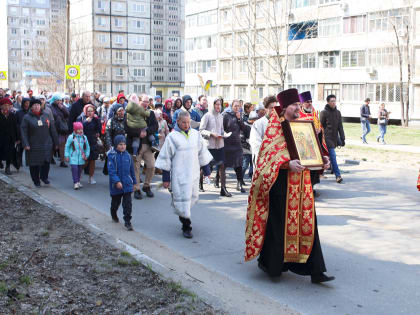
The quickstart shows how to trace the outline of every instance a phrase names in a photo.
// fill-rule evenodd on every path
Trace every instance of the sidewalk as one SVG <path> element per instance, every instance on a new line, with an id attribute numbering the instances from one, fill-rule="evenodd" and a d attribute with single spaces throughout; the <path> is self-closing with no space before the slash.
<path id="1" fill-rule="evenodd" d="M 416 146 L 404 145 L 395 145 L 389 144 L 383 145 L 379 143 L 375 142 L 369 142 L 369 144 L 363 144 L 361 140 L 358 140 L 346 139 L 346 144 L 358 146 L 363 147 L 373 148 L 375 149 L 391 151 L 396 151 L 412 153 L 420 153 L 420 147 Z"/>

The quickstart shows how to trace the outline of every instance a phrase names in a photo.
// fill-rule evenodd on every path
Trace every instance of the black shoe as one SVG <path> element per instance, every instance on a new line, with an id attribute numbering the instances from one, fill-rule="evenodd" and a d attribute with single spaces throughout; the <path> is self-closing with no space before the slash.
<path id="1" fill-rule="evenodd" d="M 263 272 L 268 273 L 268 271 L 266 267 L 259 261 L 258 262 L 258 268 L 262 270 Z"/>
<path id="2" fill-rule="evenodd" d="M 56 163 L 55 159 L 53 157 L 50 162 L 50 164 L 55 165 Z"/>
<path id="3" fill-rule="evenodd" d="M 336 178 L 336 182 L 340 184 L 341 182 L 342 184 L 343 178 L 340 176 Z"/>
<path id="4" fill-rule="evenodd" d="M 68 166 L 65 162 L 61 162 L 59 166 L 63 168 L 67 168 Z"/>
<path id="5" fill-rule="evenodd" d="M 222 187 L 220 193 L 221 196 L 230 197 L 232 197 L 232 194 L 227 191 L 225 187 Z"/>
<path id="6" fill-rule="evenodd" d="M 42 181 L 45 185 L 49 185 L 50 183 L 50 182 L 47 178 L 46 180 L 42 180 Z"/>
<path id="7" fill-rule="evenodd" d="M 136 190 L 134 193 L 134 198 L 138 200 L 142 200 L 143 198 L 142 194 L 140 190 Z"/>
<path id="8" fill-rule="evenodd" d="M 40 188 L 41 186 L 41 184 L 39 183 L 34 183 L 34 184 L 36 188 Z"/>
<path id="9" fill-rule="evenodd" d="M 11 170 L 10 172 L 10 167 L 8 166 L 6 166 L 5 170 L 5 174 L 8 175 L 12 175 Z"/>
<path id="10" fill-rule="evenodd" d="M 311 282 L 314 283 L 321 283 L 331 281 L 332 281 L 336 278 L 333 276 L 327 276 L 323 273 L 322 273 L 318 275 L 311 275 Z"/>
<path id="11" fill-rule="evenodd" d="M 199 192 L 205 192 L 203 185 L 203 184 L 201 181 L 199 184 Z"/>
<path id="12" fill-rule="evenodd" d="M 193 238 L 192 232 L 189 230 L 187 231 L 183 231 L 183 235 L 184 237 L 189 239 Z"/>
<path id="13" fill-rule="evenodd" d="M 113 222 L 118 223 L 119 223 L 119 219 L 116 213 L 114 215 L 111 210 L 111 217 L 113 221 Z"/>
<path id="14" fill-rule="evenodd" d="M 151 190 L 149 186 L 143 186 L 142 190 L 146 193 L 147 197 L 152 198 L 154 197 L 154 195 Z"/>
<path id="15" fill-rule="evenodd" d="M 132 227 L 131 223 L 126 222 L 124 225 L 128 231 L 133 231 L 133 227 Z"/>
<path id="16" fill-rule="evenodd" d="M 214 181 L 214 187 L 216 188 L 220 188 L 219 183 L 220 177 L 217 173 Z"/>
<path id="17" fill-rule="evenodd" d="M 247 186 L 247 184 L 243 181 L 245 180 L 241 180 L 241 185 L 243 186 Z"/>
<path id="18" fill-rule="evenodd" d="M 320 194 L 318 191 L 314 190 L 313 191 L 314 197 L 317 198 L 321 195 Z"/>

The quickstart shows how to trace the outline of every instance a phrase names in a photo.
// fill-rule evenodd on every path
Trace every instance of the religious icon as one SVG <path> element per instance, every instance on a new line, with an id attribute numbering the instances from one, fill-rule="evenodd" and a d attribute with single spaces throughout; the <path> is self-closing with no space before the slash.
<path id="1" fill-rule="evenodd" d="M 315 128 L 313 122 L 308 120 L 303 120 L 301 121 L 297 121 L 287 122 L 289 127 L 285 128 L 285 134 L 289 152 L 291 156 L 291 159 L 299 159 L 301 164 L 312 170 L 323 169 L 323 160 L 318 137 L 316 135 Z"/>

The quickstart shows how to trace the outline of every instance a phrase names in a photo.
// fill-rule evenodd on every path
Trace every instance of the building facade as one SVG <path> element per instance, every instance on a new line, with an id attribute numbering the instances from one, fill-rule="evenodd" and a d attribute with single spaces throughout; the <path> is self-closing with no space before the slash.
<path id="1" fill-rule="evenodd" d="M 388 109 L 392 111 L 391 118 L 400 120 L 400 98 L 406 96 L 407 85 L 409 87 L 410 119 L 420 119 L 420 24 L 420 1 L 374 1 L 368 2 L 360 0 L 294 0 L 290 1 L 272 0 L 186 0 L 186 62 L 185 91 L 195 96 L 203 93 L 201 81 L 213 80 L 213 86 L 208 94 L 215 96 L 219 95 L 230 101 L 236 98 L 248 101 L 252 98 L 261 101 L 263 97 L 294 86 L 300 91 L 311 90 L 316 109 L 322 109 L 328 94 L 337 94 L 338 106 L 344 117 L 358 117 L 360 107 L 366 97 L 370 97 L 374 115 L 380 103 L 385 103 Z M 403 90 L 400 85 L 400 52 L 402 60 L 402 72 Z M 408 63 L 411 68 L 411 83 L 408 85 Z"/>
<path id="2" fill-rule="evenodd" d="M 8 67 L 9 71 L 8 79 L 9 89 L 15 89 L 28 88 L 35 84 L 37 79 L 49 77 L 49 74 L 34 70 L 34 55 L 38 47 L 42 45 L 47 45 L 48 39 L 48 33 L 51 21 L 51 1 L 63 1 L 61 0 L 5 0 L 7 3 L 7 22 L 8 60 Z"/>
<path id="3" fill-rule="evenodd" d="M 80 89 L 85 89 L 99 91 L 104 94 L 115 94 L 122 89 L 126 93 L 138 93 L 159 94 L 165 97 L 182 94 L 184 82 L 184 0 L 71 0 L 71 30 L 72 46 L 71 59 L 73 64 L 79 64 L 81 68 L 81 79 L 78 83 Z"/>

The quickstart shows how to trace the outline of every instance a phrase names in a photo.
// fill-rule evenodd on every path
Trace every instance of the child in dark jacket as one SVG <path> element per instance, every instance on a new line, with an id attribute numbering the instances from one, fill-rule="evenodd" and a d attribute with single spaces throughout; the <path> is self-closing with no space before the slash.
<path id="1" fill-rule="evenodd" d="M 113 221 L 119 223 L 117 212 L 122 200 L 124 224 L 128 231 L 132 231 L 133 229 L 131 223 L 132 203 L 131 194 L 133 191 L 133 187 L 136 183 L 136 180 L 133 163 L 130 154 L 126 150 L 126 138 L 122 135 L 117 135 L 114 139 L 114 147 L 108 154 L 108 168 L 109 176 L 110 194 L 112 199 L 111 204 L 111 216 Z"/>

